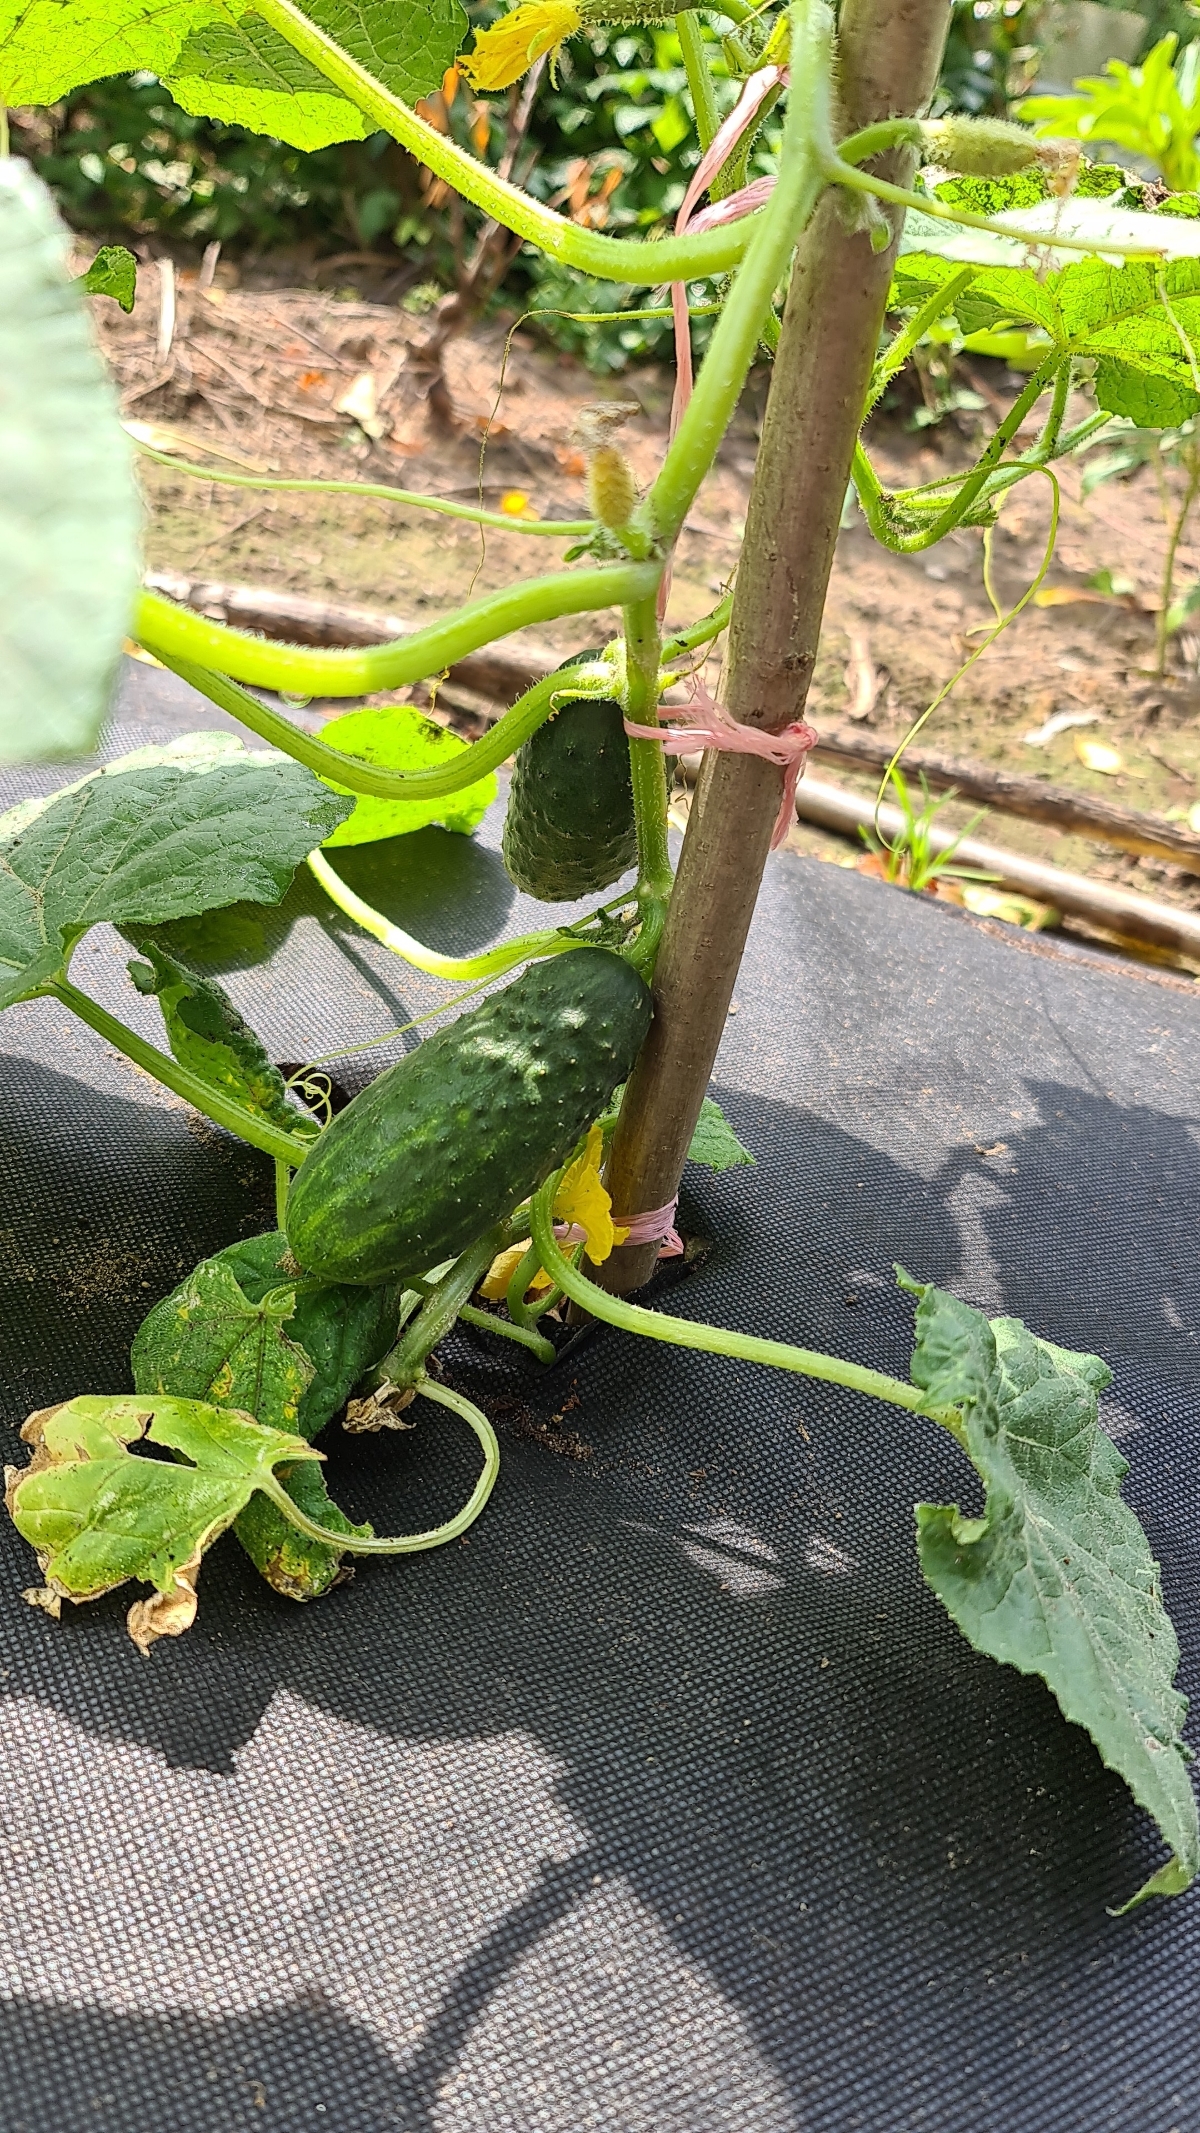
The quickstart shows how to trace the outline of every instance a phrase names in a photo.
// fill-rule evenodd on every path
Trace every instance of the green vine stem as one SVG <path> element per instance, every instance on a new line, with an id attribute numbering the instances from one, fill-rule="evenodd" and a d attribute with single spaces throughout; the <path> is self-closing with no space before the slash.
<path id="1" fill-rule="evenodd" d="M 243 682 L 301 696 L 359 696 L 409 685 L 441 672 L 469 654 L 513 631 L 572 615 L 625 605 L 654 593 L 661 571 L 657 564 L 614 563 L 555 573 L 502 589 L 402 639 L 357 649 L 329 649 L 280 644 L 219 624 L 143 588 L 138 597 L 132 634 L 166 665 L 185 661 Z"/>
<path id="2" fill-rule="evenodd" d="M 679 41 L 692 102 L 698 140 L 701 151 L 706 151 L 717 133 L 720 121 L 712 79 L 709 71 L 700 29 L 694 13 L 685 11 L 675 15 L 674 24 Z"/>
<path id="3" fill-rule="evenodd" d="M 741 393 L 778 285 L 784 280 L 800 231 L 812 212 L 823 183 L 813 143 L 822 133 L 828 136 L 832 61 L 832 17 L 822 0 L 793 8 L 792 84 L 784 124 L 778 179 L 713 333 L 692 397 L 655 481 L 637 515 L 666 549 L 674 543 L 702 482 L 709 471 Z M 662 245 L 654 246 L 655 273 L 663 276 Z"/>
<path id="4" fill-rule="evenodd" d="M 854 168 L 828 140 L 820 143 L 817 151 L 824 180 L 942 221 L 988 232 L 1036 250 L 1066 250 L 1092 256 L 1111 257 L 1124 262 L 1131 257 L 1161 260 L 1166 254 L 1144 242 L 1133 245 L 1063 235 L 1056 232 L 1025 233 L 1020 228 L 956 205 L 950 206 L 940 201 L 935 194 L 915 192 Z"/>
<path id="5" fill-rule="evenodd" d="M 256 0 L 256 12 L 380 128 L 400 142 L 416 159 L 500 225 L 534 245 L 548 257 L 594 277 L 639 285 L 647 280 L 647 248 L 643 242 L 599 235 L 544 207 L 435 130 L 356 61 L 289 0 Z M 726 273 L 744 256 L 759 217 L 754 217 L 694 236 L 665 239 L 653 247 L 654 280 L 691 280 Z"/>
<path id="6" fill-rule="evenodd" d="M 629 747 L 638 850 L 637 896 L 640 926 L 637 942 L 627 952 L 630 960 L 648 979 L 661 938 L 673 882 L 667 834 L 668 797 L 663 749 L 657 742 L 631 739 Z M 625 610 L 626 654 L 626 714 L 632 723 L 657 724 L 660 640 L 654 599 L 649 599 Z"/>
<path id="7" fill-rule="evenodd" d="M 465 1303 L 458 1311 L 459 1320 L 478 1329 L 516 1342 L 528 1349 L 545 1366 L 551 1365 L 557 1357 L 553 1343 L 538 1333 L 534 1327 L 513 1322 Z"/>
<path id="8" fill-rule="evenodd" d="M 56 998 L 134 1063 L 204 1115 L 292 1170 L 301 1164 L 313 1143 L 311 1137 L 293 1136 L 226 1097 L 216 1086 L 200 1078 L 136 1033 L 64 977 L 45 987 L 43 996 Z"/>
<path id="9" fill-rule="evenodd" d="M 444 764 L 408 773 L 370 764 L 334 748 L 303 731 L 227 677 L 161 652 L 155 656 L 203 695 L 254 732 L 328 781 L 354 793 L 398 801 L 443 797 L 471 785 L 500 764 L 552 714 L 555 696 L 563 686 L 562 674 L 549 676 L 525 694 L 487 733 Z M 573 680 L 572 694 L 586 694 Z"/>
<path id="10" fill-rule="evenodd" d="M 860 439 L 855 448 L 852 477 L 861 508 L 876 539 L 894 553 L 917 553 L 935 544 L 962 521 L 998 464 L 1005 449 L 1064 361 L 1057 348 L 1041 363 L 999 426 L 973 471 L 962 481 L 954 496 L 923 528 L 906 534 L 898 531 L 889 517 L 896 501 L 879 481 Z"/>
<path id="11" fill-rule="evenodd" d="M 367 497 L 429 511 L 498 530 L 552 538 L 577 538 L 595 533 L 595 520 L 558 521 L 528 520 L 382 484 L 356 481 L 271 477 L 212 469 L 184 460 L 135 440 L 138 454 L 179 474 L 221 484 L 265 491 Z"/>
<path id="12" fill-rule="evenodd" d="M 547 930 L 510 940 L 471 958 L 451 958 L 428 948 L 394 924 L 355 894 L 318 849 L 308 856 L 308 868 L 336 906 L 385 947 L 428 975 L 456 982 L 472 982 L 503 973 L 521 963 L 553 956 L 587 945 L 556 930 Z"/>
<path id="13" fill-rule="evenodd" d="M 856 1390 L 936 1421 L 965 1445 L 964 1425 L 956 1409 L 931 1408 L 918 1388 L 880 1372 L 831 1355 L 647 1309 L 598 1288 L 562 1252 L 554 1236 L 552 1211 L 557 1175 L 536 1193 L 531 1208 L 533 1238 L 544 1270 L 574 1303 L 594 1318 L 628 1332 L 678 1346 L 772 1366 Z"/>
<path id="14" fill-rule="evenodd" d="M 447 1523 L 425 1532 L 395 1537 L 363 1537 L 325 1529 L 304 1515 L 274 1475 L 258 1484 L 290 1524 L 310 1538 L 355 1555 L 394 1555 L 423 1551 L 453 1541 L 477 1519 L 489 1499 L 499 1471 L 499 1445 L 489 1420 L 475 1404 L 453 1389 L 423 1375 L 416 1383 L 417 1393 L 453 1411 L 469 1424 L 484 1450 L 484 1466 L 467 1503 Z"/>
<path id="15" fill-rule="evenodd" d="M 386 1383 L 404 1389 L 420 1382 L 426 1360 L 436 1345 L 448 1333 L 495 1258 L 510 1242 L 510 1223 L 501 1221 L 450 1265 L 432 1287 L 421 1308 L 401 1338 L 370 1374 L 369 1385 L 377 1388 Z"/>
<path id="16" fill-rule="evenodd" d="M 924 335 L 952 309 L 957 297 L 973 281 L 980 270 L 975 267 L 965 267 L 934 292 L 916 311 L 879 357 L 874 368 L 862 419 L 864 423 L 893 377 L 900 371 Z"/>

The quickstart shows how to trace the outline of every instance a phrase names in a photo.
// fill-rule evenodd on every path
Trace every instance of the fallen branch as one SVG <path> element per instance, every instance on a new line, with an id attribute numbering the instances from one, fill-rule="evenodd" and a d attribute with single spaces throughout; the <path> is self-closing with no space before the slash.
<path id="1" fill-rule="evenodd" d="M 956 788 L 965 800 L 999 808 L 1004 812 L 1054 827 L 1062 833 L 1082 835 L 1139 855 L 1155 857 L 1200 875 L 1200 836 L 1187 828 L 1021 773 L 960 761 L 916 747 L 905 751 L 902 767 L 906 773 L 923 774 L 932 788 Z M 822 729 L 814 755 L 824 763 L 881 773 L 893 758 L 895 742 L 870 734 L 842 728 Z"/>
<path id="2" fill-rule="evenodd" d="M 1002 888 L 1030 897 L 1118 937 L 1164 946 L 1191 959 L 1200 959 L 1200 913 L 1162 903 L 1125 889 L 1064 870 L 971 837 L 956 843 L 956 831 L 933 823 L 928 832 L 930 848 L 938 854 L 955 845 L 955 865 L 986 873 Z M 807 775 L 798 788 L 797 809 L 803 820 L 858 840 L 859 828 L 869 829 L 876 823 L 887 841 L 897 841 L 905 824 L 899 809 L 887 803 L 876 812 L 873 800 Z"/>

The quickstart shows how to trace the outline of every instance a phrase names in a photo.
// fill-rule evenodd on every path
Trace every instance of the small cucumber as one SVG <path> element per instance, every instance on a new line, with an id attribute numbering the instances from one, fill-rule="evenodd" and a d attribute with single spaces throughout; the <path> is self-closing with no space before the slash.
<path id="1" fill-rule="evenodd" d="M 408 1279 L 461 1252 L 525 1199 L 569 1153 L 631 1068 L 650 1025 L 651 1005 L 648 987 L 630 965 L 610 951 L 588 946 L 536 965 L 386 1071 L 333 1120 L 295 1176 L 287 1208 L 287 1241 L 299 1265 L 326 1281 L 369 1284 Z"/>
<path id="2" fill-rule="evenodd" d="M 637 847 L 628 740 L 624 732 L 622 707 L 613 698 L 568 701 L 521 746 L 515 759 L 503 834 L 503 860 L 515 886 L 547 902 L 572 900 L 608 887 L 637 860 Z M 598 654 L 591 651 L 575 655 L 559 672 Z"/>

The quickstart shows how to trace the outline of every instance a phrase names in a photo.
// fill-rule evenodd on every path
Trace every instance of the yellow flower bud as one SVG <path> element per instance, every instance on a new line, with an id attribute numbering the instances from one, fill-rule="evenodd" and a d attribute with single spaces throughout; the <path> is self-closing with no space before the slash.
<path id="1" fill-rule="evenodd" d="M 473 52 L 459 59 L 458 66 L 474 89 L 486 91 L 505 90 L 527 72 L 539 58 L 579 30 L 582 18 L 575 0 L 520 0 L 518 4 L 489 28 L 477 32 Z"/>
<path id="2" fill-rule="evenodd" d="M 619 531 L 627 525 L 638 500 L 638 494 L 632 471 L 624 455 L 616 445 L 609 443 L 598 447 L 591 456 L 588 471 L 588 491 L 591 514 L 603 526 L 613 531 Z"/>

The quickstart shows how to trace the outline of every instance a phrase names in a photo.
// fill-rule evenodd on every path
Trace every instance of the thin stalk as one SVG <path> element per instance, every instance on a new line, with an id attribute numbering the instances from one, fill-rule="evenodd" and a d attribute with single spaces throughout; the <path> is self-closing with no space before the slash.
<path id="1" fill-rule="evenodd" d="M 856 1390 L 934 1420 L 965 1444 L 965 1428 L 956 1409 L 931 1408 L 920 1389 L 877 1371 L 837 1357 L 702 1322 L 674 1317 L 630 1303 L 599 1288 L 563 1255 L 553 1234 L 552 1205 L 556 1180 L 552 1179 L 535 1197 L 531 1208 L 533 1235 L 544 1268 L 571 1299 L 590 1316 L 628 1332 L 673 1345 L 764 1364 Z"/>
<path id="2" fill-rule="evenodd" d="M 493 593 L 404 638 L 358 649 L 327 649 L 275 643 L 212 621 L 143 588 L 136 601 L 133 635 L 166 665 L 183 661 L 252 684 L 299 696 L 359 696 L 409 685 L 443 671 L 462 658 L 514 630 L 563 617 L 627 604 L 655 592 L 661 568 L 654 564 L 615 563 L 550 574 Z"/>
<path id="3" fill-rule="evenodd" d="M 268 477 L 214 470 L 182 459 L 135 440 L 137 453 L 177 473 L 211 482 L 263 491 L 367 497 L 422 509 L 503 531 L 553 538 L 578 538 L 595 532 L 595 520 L 557 521 L 527 520 L 377 483 Z"/>
<path id="4" fill-rule="evenodd" d="M 956 205 L 948 206 L 932 194 L 917 193 L 856 169 L 843 159 L 839 150 L 822 149 L 819 160 L 824 180 L 942 221 L 988 232 L 1037 250 L 1067 250 L 1089 255 L 1117 258 L 1123 262 L 1130 257 L 1162 259 L 1165 255 L 1143 242 L 1125 245 L 1062 235 L 1056 232 L 1032 232 Z"/>
<path id="5" fill-rule="evenodd" d="M 308 856 L 308 868 L 336 906 L 381 944 L 427 974 L 455 982 L 477 982 L 502 973 L 523 962 L 550 957 L 588 945 L 584 942 L 568 938 L 558 931 L 541 931 L 506 942 L 471 958 L 447 957 L 422 945 L 355 894 L 330 865 L 319 849 Z"/>
<path id="6" fill-rule="evenodd" d="M 962 482 L 952 499 L 922 529 L 909 533 L 898 533 L 889 522 L 889 505 L 895 500 L 882 488 L 861 442 L 856 443 L 852 465 L 852 477 L 862 510 L 876 539 L 894 553 L 917 553 L 937 543 L 964 519 L 1012 438 L 1063 360 L 1057 348 L 1038 368 L 1001 423 L 974 469 Z"/>
<path id="7" fill-rule="evenodd" d="M 637 896 L 640 926 L 637 942 L 628 954 L 645 977 L 649 977 L 661 938 L 673 882 L 667 832 L 668 797 L 663 749 L 658 742 L 630 738 L 629 745 L 638 852 Z M 660 637 L 654 599 L 649 599 L 625 610 L 627 695 L 625 711 L 631 723 L 657 725 L 660 655 Z"/>
<path id="8" fill-rule="evenodd" d="M 313 1142 L 285 1132 L 225 1096 L 216 1086 L 191 1073 L 169 1054 L 163 1053 L 63 977 L 45 989 L 48 996 L 55 997 L 129 1059 L 208 1118 L 291 1169 L 299 1167 Z"/>
<path id="9" fill-rule="evenodd" d="M 285 1162 L 276 1157 L 275 1164 L 275 1197 L 276 1227 L 282 1232 L 286 1226 L 286 1213 L 291 1177 L 291 1167 Z"/>
<path id="10" fill-rule="evenodd" d="M 675 15 L 675 28 L 680 44 L 692 102 L 698 140 L 702 151 L 706 151 L 716 134 L 720 122 L 713 83 L 709 72 L 699 25 L 693 12 L 685 11 Z"/>
<path id="11" fill-rule="evenodd" d="M 821 0 L 793 8 L 792 86 L 785 118 L 778 180 L 713 333 L 696 386 L 656 480 L 640 508 L 642 517 L 665 549 L 672 546 L 712 462 L 741 393 L 778 285 L 785 277 L 799 233 L 811 215 L 823 183 L 813 140 L 828 128 L 831 91 L 832 16 Z M 661 245 L 654 246 L 656 273 L 662 274 Z"/>
<path id="12" fill-rule="evenodd" d="M 863 418 L 864 422 L 891 380 L 902 368 L 925 333 L 953 308 L 957 295 L 974 280 L 980 269 L 972 266 L 963 269 L 932 294 L 898 333 L 876 362 Z"/>
<path id="13" fill-rule="evenodd" d="M 534 1329 L 499 1317 L 468 1304 L 462 1304 L 458 1313 L 459 1320 L 487 1332 L 518 1343 L 533 1353 L 538 1361 L 548 1366 L 556 1360 L 556 1352 L 553 1343 Z"/>
<path id="14" fill-rule="evenodd" d="M 733 604 L 733 593 L 729 592 L 709 615 L 688 628 L 674 632 L 663 642 L 662 663 L 667 667 L 689 652 L 716 639 L 728 626 Z"/>
<path id="15" fill-rule="evenodd" d="M 463 1395 L 425 1376 L 417 1384 L 419 1394 L 453 1411 L 469 1424 L 484 1450 L 484 1466 L 467 1503 L 445 1524 L 424 1532 L 398 1537 L 362 1537 L 324 1529 L 300 1510 L 274 1475 L 258 1484 L 290 1524 L 310 1538 L 327 1543 L 340 1552 L 362 1555 L 392 1555 L 417 1552 L 445 1544 L 459 1536 L 480 1515 L 492 1491 L 499 1469 L 499 1446 L 490 1423 L 482 1411 Z"/>
<path id="16" fill-rule="evenodd" d="M 509 1282 L 505 1300 L 505 1306 L 513 1323 L 522 1327 L 529 1327 L 533 1322 L 530 1308 L 525 1301 L 526 1294 L 541 1265 L 536 1245 L 530 1243 L 514 1270 Z"/>
<path id="17" fill-rule="evenodd" d="M 1164 564 L 1159 615 L 1156 619 L 1156 660 L 1154 672 L 1159 678 L 1164 674 L 1169 633 L 1169 611 L 1173 601 L 1174 576 L 1178 551 L 1187 521 L 1200 489 L 1200 447 L 1193 441 L 1185 463 L 1189 469 L 1189 476 L 1183 499 L 1170 531 Z"/>
<path id="18" fill-rule="evenodd" d="M 655 243 L 652 260 L 643 242 L 603 236 L 557 214 L 499 176 L 424 121 L 289 0 L 256 0 L 256 12 L 354 104 L 438 177 L 505 228 L 534 245 L 546 255 L 591 276 L 639 285 L 666 280 L 691 280 L 726 273 L 744 256 L 760 216 L 754 216 L 716 230 Z"/>
<path id="19" fill-rule="evenodd" d="M 393 1348 L 371 1374 L 370 1383 L 378 1387 L 386 1380 L 401 1389 L 420 1382 L 427 1357 L 449 1331 L 492 1262 L 509 1242 L 510 1225 L 502 1221 L 461 1255 L 433 1286 L 420 1311 Z"/>
<path id="20" fill-rule="evenodd" d="M 496 768 L 552 714 L 555 696 L 564 684 L 562 675 L 550 675 L 528 692 L 480 738 L 442 765 L 405 773 L 370 764 L 334 748 L 300 729 L 229 678 L 160 651 L 155 654 L 194 688 L 268 742 L 343 790 L 380 798 L 402 801 L 442 797 L 468 786 Z"/>

